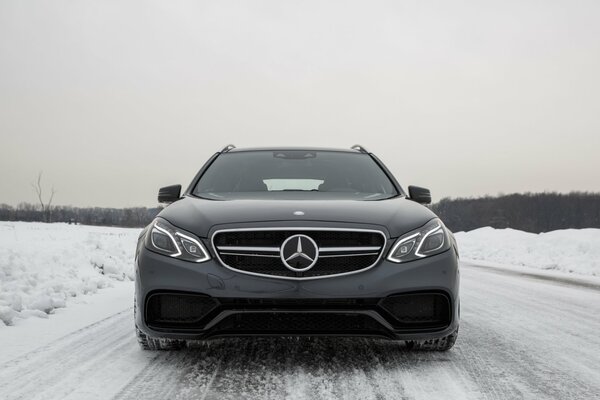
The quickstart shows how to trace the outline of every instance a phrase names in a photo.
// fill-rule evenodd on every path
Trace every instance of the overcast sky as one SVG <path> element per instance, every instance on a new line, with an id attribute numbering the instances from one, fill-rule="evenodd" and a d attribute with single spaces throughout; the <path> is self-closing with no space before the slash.
<path id="1" fill-rule="evenodd" d="M 36 200 L 30 184 L 43 169 L 45 183 L 56 188 L 55 204 L 114 206 L 154 205 L 158 188 L 172 183 L 187 184 L 206 159 L 225 144 L 234 143 L 239 147 L 283 145 L 348 147 L 358 142 L 381 157 L 404 186 L 415 184 L 431 188 L 434 198 L 534 191 L 600 190 L 600 1 L 519 0 L 515 1 L 242 1 L 0 0 L 0 204 Z"/>

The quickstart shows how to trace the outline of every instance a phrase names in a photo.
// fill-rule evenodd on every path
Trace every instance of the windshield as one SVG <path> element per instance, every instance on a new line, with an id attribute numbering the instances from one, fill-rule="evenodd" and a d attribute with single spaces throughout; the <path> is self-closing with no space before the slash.
<path id="1" fill-rule="evenodd" d="M 272 198 L 333 199 L 377 200 L 397 196 L 398 193 L 390 180 L 380 167 L 368 154 L 330 151 L 310 151 L 298 150 L 272 151 L 260 150 L 225 153 L 216 158 L 199 180 L 192 194 L 200 197 L 212 199 Z"/>

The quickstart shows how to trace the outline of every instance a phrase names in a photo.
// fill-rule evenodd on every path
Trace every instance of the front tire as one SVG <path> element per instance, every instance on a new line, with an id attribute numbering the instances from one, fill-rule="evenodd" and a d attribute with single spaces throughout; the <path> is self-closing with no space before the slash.
<path id="1" fill-rule="evenodd" d="M 181 340 L 170 339 L 162 338 L 152 338 L 145 334 L 136 326 L 136 334 L 138 342 L 140 346 L 143 350 L 178 350 L 185 347 L 185 341 Z"/>
<path id="2" fill-rule="evenodd" d="M 441 338 L 418 341 L 406 341 L 407 348 L 411 350 L 422 351 L 447 351 L 451 349 L 454 345 L 456 341 L 458 334 L 458 328 L 448 335 Z"/>

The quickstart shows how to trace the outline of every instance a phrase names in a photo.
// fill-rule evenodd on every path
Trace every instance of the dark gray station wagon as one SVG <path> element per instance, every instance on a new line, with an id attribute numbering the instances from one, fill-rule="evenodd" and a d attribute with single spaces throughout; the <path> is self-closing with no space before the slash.
<path id="1" fill-rule="evenodd" d="M 459 277 L 458 254 L 454 237 L 432 211 L 423 205 L 432 202 L 428 189 L 409 186 L 407 194 L 380 160 L 359 145 L 351 149 L 285 148 L 238 149 L 228 145 L 209 159 L 183 193 L 179 184 L 160 189 L 158 200 L 169 204 L 141 234 L 136 253 L 136 277 L 135 320 L 139 342 L 144 349 L 175 349 L 189 342 L 228 336 L 370 336 L 405 341 L 410 348 L 428 350 L 448 350 L 455 344 L 459 325 Z"/>

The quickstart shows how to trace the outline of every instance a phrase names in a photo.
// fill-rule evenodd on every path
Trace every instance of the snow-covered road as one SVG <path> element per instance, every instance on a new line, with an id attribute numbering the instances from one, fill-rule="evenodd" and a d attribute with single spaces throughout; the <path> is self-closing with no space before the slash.
<path id="1" fill-rule="evenodd" d="M 462 269 L 462 317 L 460 334 L 455 348 L 447 353 L 427 353 L 407 352 L 398 344 L 385 341 L 361 339 L 235 339 L 215 341 L 209 347 L 175 352 L 143 352 L 138 348 L 132 329 L 131 296 L 124 296 L 121 311 L 55 339 L 0 364 L 0 399 L 282 399 L 467 399 L 519 399 L 596 399 L 600 397 L 600 288 L 507 273 L 494 269 L 465 265 Z"/>

